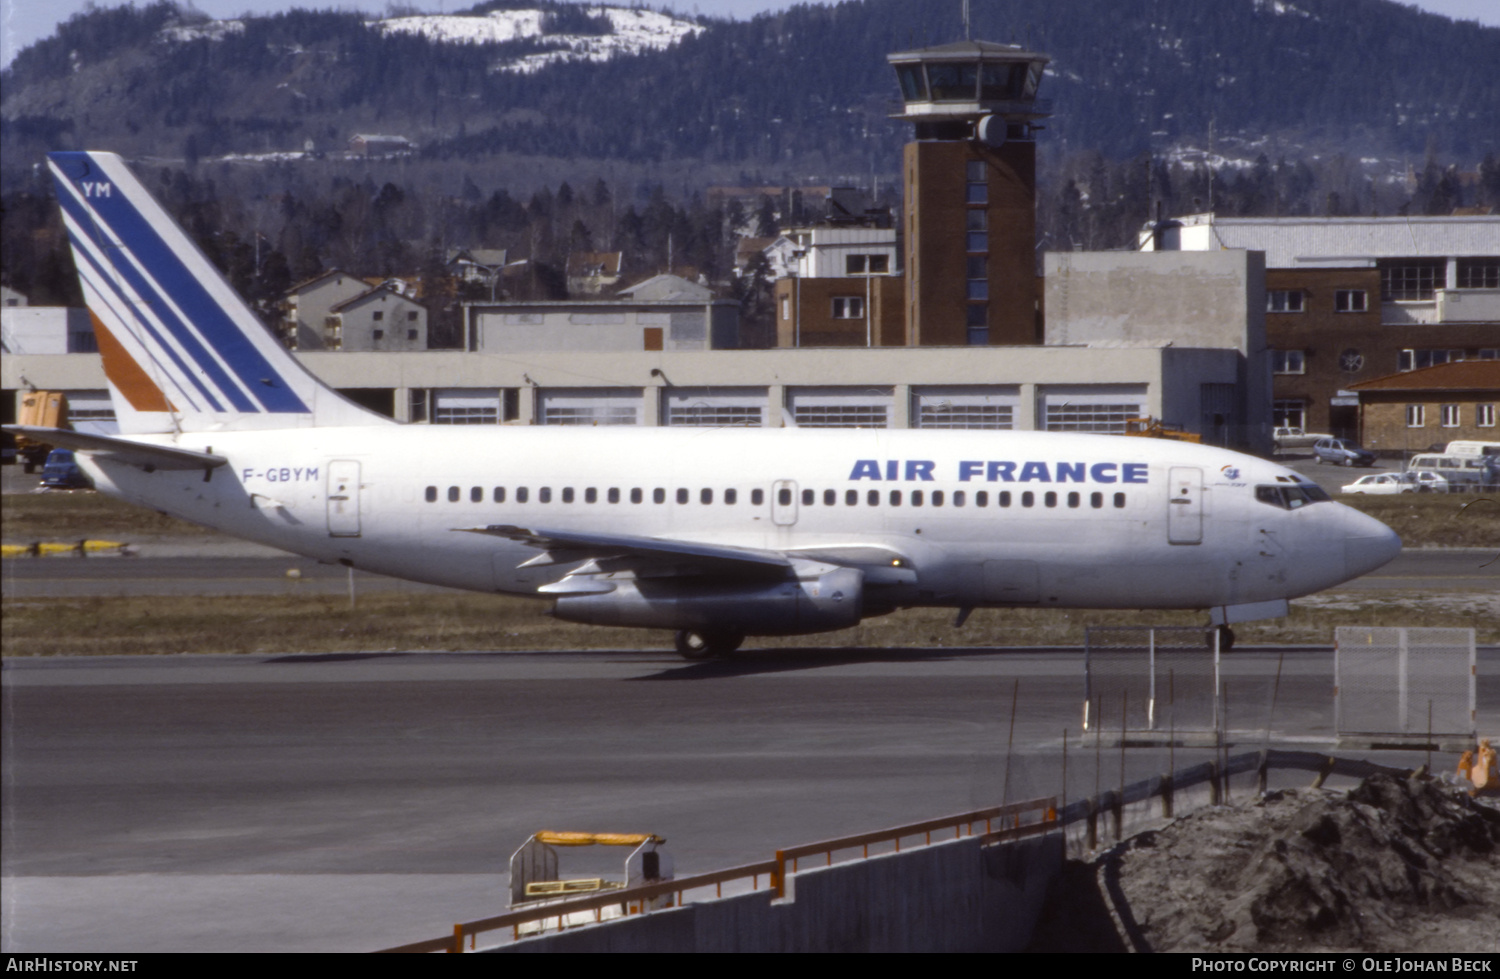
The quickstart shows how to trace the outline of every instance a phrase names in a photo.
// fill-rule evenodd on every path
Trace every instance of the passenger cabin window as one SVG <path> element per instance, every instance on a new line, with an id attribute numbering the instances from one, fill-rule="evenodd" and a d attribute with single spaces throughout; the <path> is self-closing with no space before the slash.
<path id="1" fill-rule="evenodd" d="M 460 498 L 460 489 L 456 486 L 450 486 L 448 490 L 448 498 L 449 502 L 458 502 Z"/>
<path id="2" fill-rule="evenodd" d="M 438 494 L 436 486 L 427 486 L 425 492 L 425 498 L 427 502 L 436 502 Z"/>
<path id="3" fill-rule="evenodd" d="M 543 487 L 539 488 L 538 499 L 540 503 L 551 503 L 551 487 Z"/>
<path id="4" fill-rule="evenodd" d="M 665 502 L 666 498 L 666 493 L 664 488 L 655 488 L 653 491 L 653 502 L 657 504 L 661 504 Z"/>
<path id="5" fill-rule="evenodd" d="M 751 491 L 751 503 L 755 506 L 760 506 L 764 504 L 764 491 L 758 488 Z"/>
<path id="6" fill-rule="evenodd" d="M 470 501 L 474 503 L 479 503 L 483 501 L 484 494 L 482 487 L 475 486 L 470 489 Z"/>
<path id="7" fill-rule="evenodd" d="M 639 504 L 643 502 L 643 491 L 639 488 L 632 488 L 630 492 L 630 500 L 632 504 Z"/>
<path id="8" fill-rule="evenodd" d="M 735 505 L 737 502 L 737 490 L 731 488 L 724 491 L 724 503 L 727 505 Z"/>
<path id="9" fill-rule="evenodd" d="M 529 496 L 529 491 L 527 487 L 517 487 L 515 497 L 517 503 L 524 503 L 528 502 Z"/>
<path id="10" fill-rule="evenodd" d="M 689 490 L 685 488 L 679 488 L 676 492 L 676 502 L 679 504 L 687 504 L 689 501 Z"/>
<path id="11" fill-rule="evenodd" d="M 492 495 L 493 502 L 498 503 L 504 503 L 506 499 L 506 489 L 503 487 L 494 487 Z"/>

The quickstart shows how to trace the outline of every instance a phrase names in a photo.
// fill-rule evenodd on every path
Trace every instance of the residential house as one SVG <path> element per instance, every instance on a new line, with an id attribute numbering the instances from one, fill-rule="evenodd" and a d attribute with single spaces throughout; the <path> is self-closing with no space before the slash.
<path id="1" fill-rule="evenodd" d="M 581 251 L 569 253 L 566 269 L 567 287 L 570 296 L 598 295 L 614 288 L 620 282 L 623 251 Z"/>
<path id="2" fill-rule="evenodd" d="M 333 308 L 368 291 L 381 280 L 367 280 L 338 269 L 332 269 L 293 287 L 286 294 L 283 301 L 282 337 L 289 349 L 298 350 L 338 349 L 337 345 L 329 348 L 326 336 Z"/>
<path id="3" fill-rule="evenodd" d="M 428 311 L 424 305 L 400 289 L 395 283 L 387 282 L 330 308 L 325 337 L 327 349 L 349 352 L 362 351 L 411 351 L 428 349 Z"/>

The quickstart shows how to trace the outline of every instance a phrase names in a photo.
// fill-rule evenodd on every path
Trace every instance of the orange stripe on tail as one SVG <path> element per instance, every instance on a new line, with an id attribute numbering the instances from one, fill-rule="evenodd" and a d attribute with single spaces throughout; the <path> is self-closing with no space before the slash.
<path id="1" fill-rule="evenodd" d="M 160 388 L 142 369 L 123 347 L 102 324 L 99 318 L 90 310 L 90 315 L 107 378 L 126 399 L 132 408 L 140 412 L 176 412 L 175 408 L 169 402 Z"/>

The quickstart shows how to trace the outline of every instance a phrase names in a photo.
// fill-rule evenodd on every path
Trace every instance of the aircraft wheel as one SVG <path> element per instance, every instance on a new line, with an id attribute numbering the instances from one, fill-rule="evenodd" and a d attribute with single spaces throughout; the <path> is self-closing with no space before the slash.
<path id="1" fill-rule="evenodd" d="M 741 635 L 730 633 L 712 633 L 689 630 L 681 630 L 675 634 L 675 646 L 680 655 L 689 660 L 700 660 L 718 656 L 725 656 L 737 650 L 745 638 Z"/>
<path id="2" fill-rule="evenodd" d="M 1229 625 L 1221 625 L 1208 631 L 1205 636 L 1207 648 L 1212 649 L 1214 645 L 1215 631 L 1219 637 L 1219 652 L 1227 652 L 1232 649 L 1235 641 L 1235 633 Z"/>

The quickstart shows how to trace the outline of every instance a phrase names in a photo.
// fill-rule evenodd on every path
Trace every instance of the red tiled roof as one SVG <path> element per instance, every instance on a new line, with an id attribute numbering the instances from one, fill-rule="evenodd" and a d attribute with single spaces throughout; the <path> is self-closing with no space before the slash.
<path id="1" fill-rule="evenodd" d="M 1349 385 L 1350 389 L 1359 391 L 1489 390 L 1493 390 L 1500 394 L 1500 360 L 1472 360 L 1455 362 L 1410 371 Z"/>

